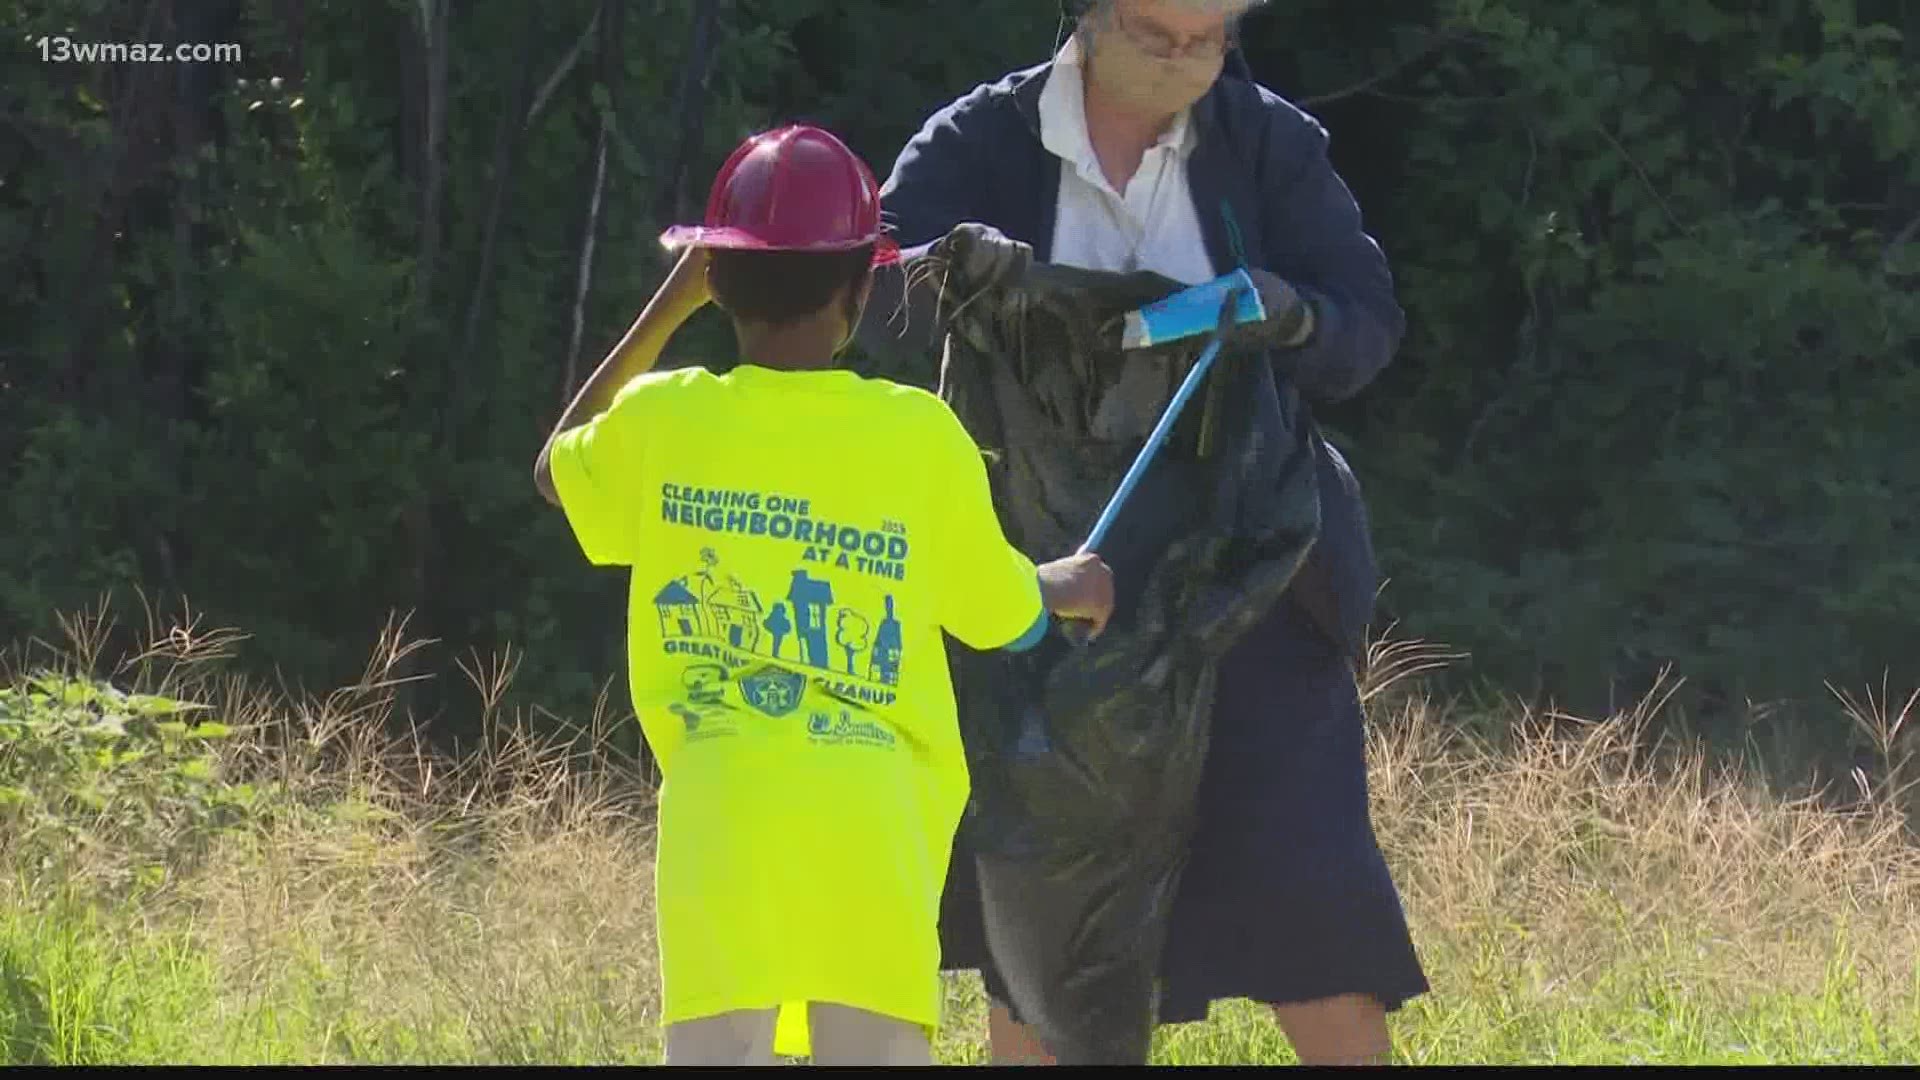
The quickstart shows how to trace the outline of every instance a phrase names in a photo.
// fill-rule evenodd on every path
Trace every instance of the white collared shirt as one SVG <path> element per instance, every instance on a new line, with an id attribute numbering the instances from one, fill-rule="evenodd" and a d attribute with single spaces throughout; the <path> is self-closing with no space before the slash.
<path id="1" fill-rule="evenodd" d="M 1057 56 L 1039 103 L 1042 144 L 1063 161 L 1050 262 L 1087 269 L 1120 272 L 1148 270 L 1189 286 L 1215 278 L 1187 178 L 1186 165 L 1197 138 L 1184 112 L 1146 153 L 1124 192 L 1116 191 L 1104 175 L 1090 140 L 1085 115 L 1083 72 L 1077 39 L 1070 39 Z M 1130 355 L 1121 361 L 1119 376 L 1102 397 L 1091 423 L 1092 435 L 1117 440 L 1145 438 L 1176 390 L 1177 377 L 1166 361 Z"/>
<path id="2" fill-rule="evenodd" d="M 1042 145 L 1062 161 L 1051 262 L 1088 269 L 1126 272 L 1144 268 L 1191 286 L 1216 277 L 1205 246 L 1185 167 L 1196 140 L 1187 113 L 1183 112 L 1147 152 L 1124 191 L 1116 191 L 1104 175 L 1090 139 L 1086 123 L 1082 58 L 1077 39 L 1070 38 L 1057 56 L 1039 102 Z"/>

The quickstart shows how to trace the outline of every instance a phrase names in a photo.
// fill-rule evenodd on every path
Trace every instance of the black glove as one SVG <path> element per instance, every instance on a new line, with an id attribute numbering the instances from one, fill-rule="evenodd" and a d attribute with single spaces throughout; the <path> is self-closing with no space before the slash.
<path id="1" fill-rule="evenodd" d="M 1019 281 L 1033 261 L 1032 245 L 1013 240 L 993 226 L 975 222 L 964 222 L 953 227 L 948 234 L 935 244 L 930 253 L 947 260 L 952 274 L 967 292 L 996 287 L 1007 287 Z"/>
<path id="2" fill-rule="evenodd" d="M 1311 302 L 1303 293 L 1281 278 L 1265 270 L 1254 269 L 1249 272 L 1258 288 L 1266 314 L 1266 320 L 1241 329 L 1261 344 L 1283 348 L 1297 348 L 1312 338 L 1316 322 L 1316 312 Z"/>

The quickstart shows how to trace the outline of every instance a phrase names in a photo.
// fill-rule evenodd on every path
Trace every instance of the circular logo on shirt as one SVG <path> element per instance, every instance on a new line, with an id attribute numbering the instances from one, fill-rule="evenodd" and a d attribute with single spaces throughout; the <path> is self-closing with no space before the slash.
<path id="1" fill-rule="evenodd" d="M 769 717 L 780 718 L 793 712 L 800 706 L 806 687 L 806 677 L 771 664 L 763 666 L 754 673 L 739 679 L 738 684 L 742 696 L 748 704 Z"/>

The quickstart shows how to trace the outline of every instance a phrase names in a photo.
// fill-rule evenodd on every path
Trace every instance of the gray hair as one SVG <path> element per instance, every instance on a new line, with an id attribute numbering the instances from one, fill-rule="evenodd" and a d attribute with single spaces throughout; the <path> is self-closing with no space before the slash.
<path id="1" fill-rule="evenodd" d="M 1174 5 L 1197 12 L 1216 13 L 1226 13 L 1235 20 L 1257 7 L 1264 6 L 1269 0 L 1173 0 Z M 1109 16 L 1119 0 L 1091 0 L 1085 4 L 1086 11 L 1080 19 Z"/>
<path id="2" fill-rule="evenodd" d="M 1085 5 L 1085 10 L 1074 23 L 1073 35 L 1079 39 L 1082 51 L 1090 54 L 1099 30 L 1110 25 L 1118 0 L 1090 0 Z M 1254 9 L 1265 5 L 1269 0 L 1172 0 L 1176 5 L 1193 11 L 1228 14 L 1229 40 L 1235 35 L 1241 18 Z"/>
<path id="3" fill-rule="evenodd" d="M 1239 15 L 1255 7 L 1263 6 L 1269 0 L 1172 0 L 1176 5 L 1193 10 L 1209 12 L 1228 12 Z M 1113 6 L 1118 0 L 1091 0 L 1084 4 L 1088 14 L 1096 14 Z"/>

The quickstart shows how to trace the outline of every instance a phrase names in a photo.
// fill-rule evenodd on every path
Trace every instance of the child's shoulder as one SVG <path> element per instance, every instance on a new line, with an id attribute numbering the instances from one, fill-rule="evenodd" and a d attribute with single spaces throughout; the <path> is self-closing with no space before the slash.
<path id="1" fill-rule="evenodd" d="M 650 390 L 711 384 L 719 383 L 719 376 L 703 365 L 688 365 L 682 367 L 652 370 L 635 377 L 629 385 L 643 387 Z"/>
<path id="2" fill-rule="evenodd" d="M 970 446 L 972 441 L 959 418 L 948 403 L 935 393 L 923 388 L 878 377 L 869 377 L 865 381 L 886 409 L 893 413 L 923 437 L 933 442 L 964 443 Z"/>
<path id="3" fill-rule="evenodd" d="M 957 419 L 946 402 L 933 392 L 921 387 L 896 381 L 882 376 L 867 376 L 860 380 L 870 393 L 880 400 L 885 407 L 911 415 Z"/>
<path id="4" fill-rule="evenodd" d="M 870 392 L 887 400 L 890 404 L 900 408 L 931 409 L 946 409 L 946 404 L 937 395 L 921 387 L 896 381 L 882 376 L 866 376 L 862 380 Z"/>
<path id="5" fill-rule="evenodd" d="M 679 368 L 647 371 L 630 379 L 616 396 L 616 401 L 645 400 L 664 394 L 676 394 L 700 388 L 718 386 L 718 377 L 704 367 L 691 366 Z"/>

